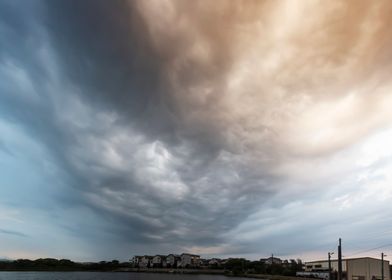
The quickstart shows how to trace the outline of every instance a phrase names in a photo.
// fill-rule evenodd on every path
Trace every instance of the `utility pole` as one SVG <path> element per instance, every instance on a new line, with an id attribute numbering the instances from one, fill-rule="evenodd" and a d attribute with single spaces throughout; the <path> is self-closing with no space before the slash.
<path id="1" fill-rule="evenodd" d="M 329 280 L 332 280 L 332 275 L 331 260 L 331 255 L 335 254 L 334 253 L 328 252 L 328 268 L 329 276 Z"/>
<path id="2" fill-rule="evenodd" d="M 341 242 L 341 238 L 339 238 L 338 255 L 338 280 L 343 280 L 342 277 L 342 251 Z"/>
<path id="3" fill-rule="evenodd" d="M 384 280 L 384 257 L 387 256 L 383 253 L 381 253 L 381 280 Z"/>

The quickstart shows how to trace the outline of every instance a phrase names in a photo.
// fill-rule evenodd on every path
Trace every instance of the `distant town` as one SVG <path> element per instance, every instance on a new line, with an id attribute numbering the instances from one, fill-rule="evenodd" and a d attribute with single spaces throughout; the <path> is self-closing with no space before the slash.
<path id="1" fill-rule="evenodd" d="M 308 278 L 315 278 L 329 280 L 390 280 L 392 277 L 391 272 L 392 270 L 389 261 L 370 257 L 350 258 L 342 259 L 339 266 L 339 259 L 331 260 L 331 254 L 329 253 L 329 259 L 313 261 L 303 263 L 300 259 L 283 260 L 277 257 L 273 256 L 255 261 L 250 261 L 243 258 L 226 258 L 228 259 L 215 258 L 205 259 L 195 254 L 184 253 L 180 254 L 159 255 L 151 256 L 147 255 L 139 256 L 135 256 L 130 260 L 132 267 L 143 271 L 150 270 L 160 271 L 159 269 L 184 269 L 215 270 L 222 269 L 234 275 L 246 275 L 250 276 L 265 275 L 271 275 L 292 276 Z M 339 270 L 342 272 L 339 276 Z"/>
<path id="2" fill-rule="evenodd" d="M 385 254 L 381 252 L 381 258 L 364 257 L 352 258 L 342 258 L 341 253 L 339 258 L 331 259 L 332 253 L 328 253 L 328 259 L 303 262 L 299 259 L 282 259 L 273 255 L 257 260 L 248 260 L 244 258 L 204 258 L 197 254 L 187 253 L 177 254 L 173 253 L 166 255 L 161 254 L 155 255 L 136 255 L 124 263 L 117 260 L 96 262 L 76 262 L 66 259 L 41 258 L 34 260 L 23 259 L 11 260 L 0 260 L 0 271 L 94 271 L 127 272 L 179 273 L 184 274 L 218 274 L 232 276 L 242 276 L 275 280 L 315 279 L 332 280 L 391 280 L 391 267 L 389 261 L 383 259 Z"/>
<path id="3" fill-rule="evenodd" d="M 228 259 L 212 258 L 208 259 L 202 258 L 199 255 L 187 253 L 180 254 L 159 255 L 151 256 L 147 255 L 139 256 L 134 256 L 130 261 L 133 266 L 139 268 L 221 268 L 225 266 L 230 262 L 238 260 L 246 262 L 251 262 L 247 260 L 240 258 L 226 258 Z M 294 266 L 297 268 L 302 267 L 302 262 L 300 259 L 294 260 L 285 260 L 283 261 L 279 258 L 273 256 L 264 259 L 260 259 L 260 263 L 264 265 L 272 265 L 272 264 L 281 266 L 285 268 L 292 266 Z"/>

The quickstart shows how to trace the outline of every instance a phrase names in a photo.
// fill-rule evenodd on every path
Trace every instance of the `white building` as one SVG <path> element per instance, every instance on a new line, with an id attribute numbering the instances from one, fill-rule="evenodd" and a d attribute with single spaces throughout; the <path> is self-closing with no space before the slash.
<path id="1" fill-rule="evenodd" d="M 171 267 L 172 268 L 177 267 L 177 265 L 181 260 L 181 256 L 179 255 L 173 254 L 169 254 L 166 258 L 166 265 L 167 267 Z"/>
<path id="2" fill-rule="evenodd" d="M 217 265 L 218 267 L 221 263 L 221 259 L 215 258 L 213 258 L 208 261 L 208 265 L 212 266 Z"/>
<path id="3" fill-rule="evenodd" d="M 181 259 L 179 263 L 176 265 L 179 267 L 184 267 L 182 268 L 189 267 L 199 267 L 200 265 L 200 257 L 199 255 L 189 254 L 184 253 L 182 254 L 181 255 Z"/>
<path id="4" fill-rule="evenodd" d="M 130 261 L 134 266 L 138 267 L 139 263 L 141 262 L 142 256 L 134 256 Z"/>
<path id="5" fill-rule="evenodd" d="M 382 261 L 379 259 L 367 257 L 361 258 L 343 259 L 342 264 L 343 278 L 347 280 L 380 280 L 382 272 Z M 321 260 L 319 261 L 305 262 L 305 271 L 310 273 L 315 272 L 324 272 L 327 276 L 328 268 L 328 260 Z M 384 268 L 384 280 L 390 280 L 390 270 L 389 261 L 384 260 L 383 264 Z M 338 260 L 331 260 L 331 269 L 334 274 L 338 269 Z"/>
<path id="6" fill-rule="evenodd" d="M 143 268 L 151 267 L 152 265 L 152 258 L 153 257 L 149 256 L 146 255 L 141 257 L 139 263 L 138 262 L 138 267 Z"/>
<path id="7" fill-rule="evenodd" d="M 153 257 L 151 261 L 152 265 L 152 267 L 166 267 L 166 256 L 161 255 L 157 255 Z"/>
<path id="8" fill-rule="evenodd" d="M 274 257 L 270 257 L 265 259 L 260 259 L 261 262 L 263 262 L 268 265 L 276 264 L 280 265 L 282 264 L 282 260 L 279 258 Z"/>

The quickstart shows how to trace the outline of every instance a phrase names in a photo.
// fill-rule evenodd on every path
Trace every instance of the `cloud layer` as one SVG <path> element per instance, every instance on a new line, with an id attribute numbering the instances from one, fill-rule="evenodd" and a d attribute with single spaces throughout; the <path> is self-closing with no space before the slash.
<path id="1" fill-rule="evenodd" d="M 283 256 L 311 257 L 333 249 L 339 236 L 352 240 L 347 252 L 383 243 L 392 229 L 389 225 L 391 210 L 387 200 L 392 196 L 390 184 L 392 119 L 389 73 L 391 69 L 389 1 L 350 4 L 342 1 L 325 2 L 225 1 L 68 1 L 37 1 L 0 1 L 0 3 L 0 56 L 0 162 L 4 175 L 0 181 L 0 221 L 8 226 L 0 228 L 0 238 L 10 241 L 0 249 L 11 257 L 53 255 L 83 259 L 116 257 L 126 259 L 132 254 L 189 251 L 210 255 L 243 255 L 255 258 L 274 252 Z M 357 237 L 358 230 L 364 233 L 362 238 Z"/>

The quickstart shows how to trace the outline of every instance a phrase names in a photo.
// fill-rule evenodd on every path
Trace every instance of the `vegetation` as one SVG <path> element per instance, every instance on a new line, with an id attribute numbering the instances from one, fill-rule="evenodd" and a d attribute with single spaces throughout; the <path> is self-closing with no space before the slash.
<path id="1" fill-rule="evenodd" d="M 289 261 L 285 261 L 281 264 L 273 264 L 269 265 L 261 261 L 251 261 L 244 259 L 239 258 L 237 259 L 231 259 L 224 264 L 223 268 L 228 271 L 233 275 L 256 274 L 280 275 L 289 276 L 295 276 L 297 271 L 302 271 L 302 261 L 293 259 Z"/>
<path id="2" fill-rule="evenodd" d="M 20 259 L 13 261 L 0 261 L 0 270 L 7 270 L 12 271 L 16 270 L 33 271 L 111 271 L 129 267 L 129 263 L 120 263 L 117 259 L 109 262 L 104 261 L 96 263 L 80 263 L 74 262 L 70 260 L 64 259 L 59 260 L 51 258 L 45 258 L 43 259 L 32 260 L 24 259 Z"/>
<path id="3" fill-rule="evenodd" d="M 117 260 L 97 262 L 93 263 L 79 263 L 66 259 L 41 258 L 36 260 L 20 259 L 14 261 L 0 260 L 0 270 L 17 271 L 106 271 L 127 270 L 133 268 L 129 262 L 121 263 Z M 223 272 L 236 276 L 248 274 L 263 274 L 274 275 L 295 276 L 296 272 L 302 270 L 302 264 L 301 260 L 295 260 L 285 261 L 280 264 L 276 264 L 268 265 L 261 261 L 250 261 L 243 258 L 232 258 L 221 264 L 217 264 L 209 265 L 208 269 L 215 270 L 219 269 Z"/>

